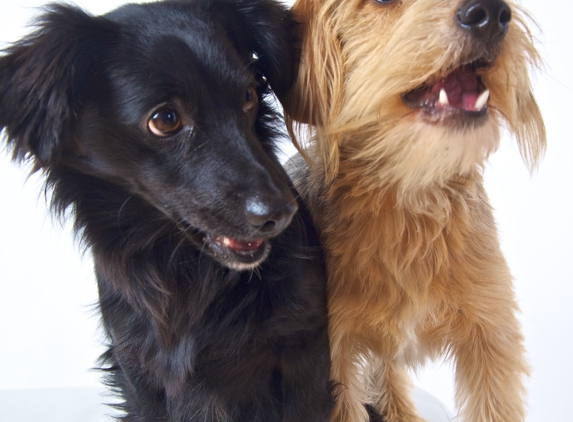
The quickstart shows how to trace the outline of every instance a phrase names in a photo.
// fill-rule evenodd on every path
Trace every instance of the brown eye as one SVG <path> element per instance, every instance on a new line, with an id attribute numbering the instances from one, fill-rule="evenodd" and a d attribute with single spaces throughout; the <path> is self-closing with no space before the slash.
<path id="1" fill-rule="evenodd" d="M 254 109 L 258 102 L 258 95 L 254 87 L 253 86 L 249 86 L 247 90 L 245 95 L 243 107 L 243 111 L 246 112 L 250 111 Z"/>
<path id="2" fill-rule="evenodd" d="M 176 111 L 168 106 L 164 106 L 154 111 L 148 122 L 148 129 L 154 134 L 161 137 L 166 137 L 175 134 L 181 129 L 183 125 L 180 117 Z"/>

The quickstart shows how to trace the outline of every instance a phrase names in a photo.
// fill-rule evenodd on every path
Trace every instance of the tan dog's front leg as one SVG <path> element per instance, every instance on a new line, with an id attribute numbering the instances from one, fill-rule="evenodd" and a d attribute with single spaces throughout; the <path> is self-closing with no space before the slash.
<path id="1" fill-rule="evenodd" d="M 426 422 L 416 413 L 416 407 L 411 398 L 411 380 L 405 368 L 399 366 L 393 361 L 386 360 L 380 364 L 379 372 L 376 376 L 379 384 L 378 390 L 381 394 L 378 405 L 378 409 L 383 416 L 385 421 L 390 422 Z"/>
<path id="2" fill-rule="evenodd" d="M 332 422 L 369 422 L 369 417 L 364 404 L 368 402 L 368 395 L 365 388 L 364 379 L 359 370 L 364 369 L 360 361 L 360 355 L 357 351 L 356 348 L 359 343 L 355 341 L 348 336 L 340 335 L 336 332 L 331 331 L 331 344 L 332 366 L 331 372 L 333 380 L 337 384 L 335 388 L 336 396 L 336 402 L 331 419 Z"/>
<path id="3" fill-rule="evenodd" d="M 522 378 L 529 372 L 524 358 L 523 338 L 517 321 L 512 312 L 490 313 L 488 321 L 481 324 L 473 322 L 459 328 L 465 332 L 455 337 L 454 351 L 456 362 L 456 398 L 462 422 L 521 422 L 525 421 L 524 399 L 525 391 Z"/>

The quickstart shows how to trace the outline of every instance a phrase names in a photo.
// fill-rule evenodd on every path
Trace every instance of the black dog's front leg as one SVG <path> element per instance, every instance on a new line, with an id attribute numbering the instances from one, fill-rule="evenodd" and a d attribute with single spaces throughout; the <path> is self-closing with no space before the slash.
<path id="1" fill-rule="evenodd" d="M 316 336 L 306 348 L 295 354 L 288 354 L 284 359 L 282 384 L 283 388 L 284 412 L 283 421 L 312 422 L 326 422 L 334 403 L 332 383 L 329 381 L 330 367 L 328 356 L 323 355 L 329 351 L 328 340 L 324 330 L 316 333 Z"/>
<path id="2" fill-rule="evenodd" d="M 145 422 L 168 421 L 162 393 L 158 391 L 144 381 L 144 377 L 138 375 L 138 370 L 125 365 L 120 364 L 115 356 L 113 356 L 113 347 L 100 358 L 110 366 L 103 370 L 107 373 L 105 383 L 112 388 L 113 392 L 123 399 L 122 403 L 111 405 L 124 412 L 122 415 L 118 415 L 116 419 L 126 422 Z"/>

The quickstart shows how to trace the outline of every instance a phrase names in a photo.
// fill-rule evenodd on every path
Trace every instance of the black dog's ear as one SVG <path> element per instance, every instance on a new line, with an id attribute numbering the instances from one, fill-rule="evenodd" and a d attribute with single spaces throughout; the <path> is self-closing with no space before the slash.
<path id="1" fill-rule="evenodd" d="M 98 50 L 104 49 L 101 37 L 108 33 L 103 27 L 111 23 L 90 16 L 79 9 L 70 6 L 50 5 L 37 21 L 37 30 L 6 50 L 6 54 L 0 58 L 0 130 L 4 130 L 9 144 L 13 149 L 13 159 L 20 160 L 34 158 L 36 168 L 49 166 L 54 158 L 57 150 L 71 134 L 85 88 L 89 83 L 86 79 L 97 64 Z"/>
<path id="2" fill-rule="evenodd" d="M 226 17 L 225 23 L 228 29 L 232 41 L 236 43 L 241 51 L 247 51 L 256 54 L 257 59 L 255 65 L 262 74 L 266 77 L 277 96 L 281 98 L 286 94 L 294 82 L 298 65 L 297 60 L 297 44 L 295 36 L 295 22 L 287 9 L 276 0 L 228 0 L 220 5 L 226 9 L 217 12 L 219 17 Z"/>

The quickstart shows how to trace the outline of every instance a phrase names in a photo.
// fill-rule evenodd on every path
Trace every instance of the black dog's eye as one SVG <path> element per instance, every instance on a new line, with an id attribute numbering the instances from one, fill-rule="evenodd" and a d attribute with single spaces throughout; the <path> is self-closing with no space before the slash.
<path id="1" fill-rule="evenodd" d="M 243 105 L 243 111 L 247 112 L 250 111 L 254 109 L 258 102 L 258 95 L 256 90 L 253 86 L 249 86 L 249 87 L 246 92 Z"/>
<path id="2" fill-rule="evenodd" d="M 161 137 L 166 137 L 174 134 L 181 130 L 183 126 L 181 119 L 177 112 L 172 108 L 168 106 L 163 106 L 153 112 L 148 122 L 148 129 L 154 134 Z"/>

